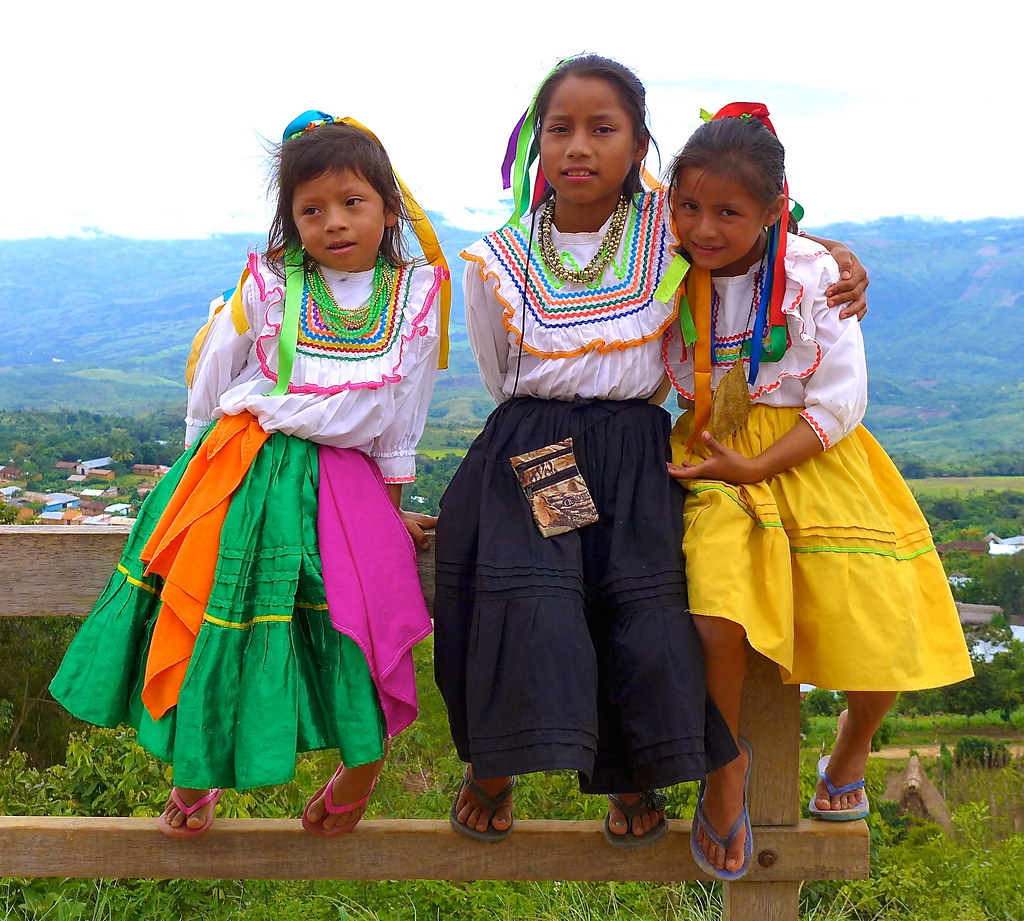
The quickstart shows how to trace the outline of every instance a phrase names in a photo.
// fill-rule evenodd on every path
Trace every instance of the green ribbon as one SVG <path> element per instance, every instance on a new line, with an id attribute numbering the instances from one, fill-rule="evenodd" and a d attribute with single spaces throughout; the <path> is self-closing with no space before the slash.
<path id="1" fill-rule="evenodd" d="M 654 293 L 654 299 L 667 304 L 683 281 L 690 266 L 689 262 L 680 254 L 676 254 L 671 261 Z"/>
<path id="2" fill-rule="evenodd" d="M 298 331 L 298 322 L 304 285 L 303 254 L 300 246 L 292 244 L 286 248 L 285 255 L 286 285 L 284 311 L 278 344 L 278 378 L 275 388 L 266 396 L 280 396 L 287 393 L 293 368 L 296 351 Z"/>
<path id="3" fill-rule="evenodd" d="M 654 298 L 663 303 L 668 303 L 684 280 L 691 264 L 680 254 L 676 254 L 666 270 L 654 293 Z M 697 332 L 687 297 L 683 295 L 680 300 L 679 309 L 679 319 L 684 341 L 687 346 L 692 346 L 697 339 Z"/>
<path id="4" fill-rule="evenodd" d="M 688 299 L 685 295 L 680 299 L 679 312 L 679 320 L 684 342 L 687 347 L 692 347 L 697 340 L 698 336 Z"/>
<path id="5" fill-rule="evenodd" d="M 534 107 L 531 103 L 517 142 L 517 146 L 512 185 L 514 204 L 514 213 L 509 223 L 518 226 L 530 208 L 531 195 L 529 169 L 537 158 L 538 154 L 534 141 L 533 126 L 532 122 Z"/>

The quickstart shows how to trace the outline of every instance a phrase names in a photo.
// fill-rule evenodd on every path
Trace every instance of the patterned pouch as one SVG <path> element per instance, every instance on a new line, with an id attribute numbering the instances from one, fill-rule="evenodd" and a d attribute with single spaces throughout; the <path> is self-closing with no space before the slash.
<path id="1" fill-rule="evenodd" d="M 529 502 L 538 528 L 544 537 L 554 536 L 598 521 L 596 507 L 576 464 L 571 438 L 509 459 Z"/>

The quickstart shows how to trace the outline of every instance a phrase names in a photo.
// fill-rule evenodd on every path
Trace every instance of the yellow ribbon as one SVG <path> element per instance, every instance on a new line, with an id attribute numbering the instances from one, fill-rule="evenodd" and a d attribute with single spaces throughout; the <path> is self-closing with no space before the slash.
<path id="1" fill-rule="evenodd" d="M 442 251 L 436 234 L 429 219 L 397 172 L 395 178 L 400 190 L 406 210 L 415 233 L 428 264 L 432 266 L 440 266 L 444 268 L 446 277 L 442 282 L 440 290 L 440 352 L 438 362 L 438 369 L 446 369 L 448 365 L 449 343 L 448 331 L 451 303 L 451 284 L 447 261 Z M 380 140 L 371 130 L 351 117 L 342 117 L 340 121 L 365 132 L 379 144 Z"/>

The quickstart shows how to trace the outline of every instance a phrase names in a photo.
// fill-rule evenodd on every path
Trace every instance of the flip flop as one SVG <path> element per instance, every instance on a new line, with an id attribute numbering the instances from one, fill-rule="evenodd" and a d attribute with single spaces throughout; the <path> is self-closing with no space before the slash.
<path id="1" fill-rule="evenodd" d="M 815 805 L 816 795 L 812 795 L 808 807 L 809 814 L 813 818 L 825 821 L 834 821 L 839 822 L 856 820 L 866 818 L 870 811 L 870 807 L 867 795 L 865 790 L 863 802 L 847 808 L 838 810 L 821 810 Z M 865 789 L 865 780 L 861 779 L 845 785 L 837 786 L 832 783 L 825 771 L 832 755 L 828 755 L 820 759 L 817 766 L 818 778 L 825 783 L 829 796 L 833 797 Z"/>
<path id="2" fill-rule="evenodd" d="M 508 801 L 516 784 L 516 777 L 512 776 L 508 784 L 497 794 L 493 796 L 487 793 L 466 771 L 459 792 L 453 802 L 450 812 L 450 823 L 453 829 L 462 834 L 475 840 L 490 843 L 501 841 L 511 833 L 514 821 L 504 830 L 495 829 L 490 822 L 495 812 Z M 459 796 L 463 787 L 468 787 L 490 814 L 487 830 L 480 831 L 459 821 L 457 811 Z"/>
<path id="3" fill-rule="evenodd" d="M 384 764 L 383 758 L 366 795 L 354 802 L 340 805 L 335 804 L 332 797 L 333 783 L 340 775 L 346 766 L 342 762 L 328 782 L 318 789 L 308 802 L 303 812 L 301 821 L 303 829 L 316 836 L 329 837 L 351 832 L 361 821 L 362 816 L 350 825 L 337 825 L 325 830 L 321 823 L 327 814 L 341 815 L 355 811 L 366 805 L 371 795 Z M 309 813 L 311 807 L 320 796 L 324 796 L 325 815 L 318 821 L 311 820 Z"/>
<path id="4" fill-rule="evenodd" d="M 717 834 L 706 819 L 703 810 L 703 798 L 707 781 L 701 781 L 696 812 L 691 828 L 690 847 L 694 861 L 701 871 L 712 878 L 725 882 L 736 881 L 743 877 L 749 869 L 752 853 L 752 832 L 748 809 L 748 792 L 752 761 L 752 753 L 748 742 L 741 737 L 737 743 L 747 752 L 748 764 L 744 784 L 743 806 L 740 814 L 724 839 Z M 698 836 L 699 829 L 703 829 L 716 845 L 727 850 L 732 844 L 741 829 L 745 829 L 744 858 L 741 867 L 734 871 L 720 869 L 711 864 L 699 843 Z"/>
<path id="5" fill-rule="evenodd" d="M 614 847 L 625 850 L 636 850 L 646 848 L 660 841 L 667 834 L 668 824 L 663 814 L 658 824 L 642 835 L 636 835 L 630 830 L 623 834 L 615 834 L 610 829 L 610 813 L 605 816 L 604 834 L 609 843 Z M 660 812 L 664 810 L 667 800 L 665 796 L 657 791 L 645 791 L 639 794 L 639 798 L 634 804 L 626 804 L 617 794 L 606 794 L 611 803 L 623 813 L 629 825 L 634 817 L 647 808 Z"/>
<path id="6" fill-rule="evenodd" d="M 224 791 L 220 789 L 214 788 L 191 805 L 187 805 L 181 798 L 176 787 L 172 787 L 170 799 L 184 815 L 184 822 L 179 826 L 172 826 L 162 813 L 158 820 L 158 828 L 162 833 L 171 837 L 184 838 L 192 838 L 202 835 L 208 831 L 212 824 L 214 816 L 214 808 L 222 796 Z M 202 826 L 195 828 L 188 827 L 187 820 L 200 809 L 209 804 L 211 808 Z"/>

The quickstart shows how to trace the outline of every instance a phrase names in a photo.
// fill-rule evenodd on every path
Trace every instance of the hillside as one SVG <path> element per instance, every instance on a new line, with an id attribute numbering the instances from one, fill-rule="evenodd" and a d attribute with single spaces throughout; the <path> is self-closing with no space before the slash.
<path id="1" fill-rule="evenodd" d="M 871 269 L 870 312 L 865 325 L 872 379 L 868 423 L 888 448 L 938 459 L 1018 447 L 1024 442 L 1024 375 L 1017 359 L 1024 346 L 1024 324 L 1018 304 L 1024 287 L 1024 219 L 948 223 L 896 218 L 863 225 L 836 225 L 818 229 L 825 235 L 847 241 Z M 229 235 L 200 240 L 145 241 L 106 237 L 0 241 L 0 257 L 7 268 L 0 288 L 0 409 L 71 407 L 96 411 L 136 412 L 184 400 L 182 370 L 193 333 L 205 320 L 210 299 L 235 284 L 248 249 L 262 245 L 259 236 Z M 455 281 L 453 306 L 451 367 L 439 380 L 431 417 L 442 422 L 476 422 L 486 416 L 491 402 L 478 381 L 466 339 L 460 285 Z M 458 252 L 477 235 L 434 220 L 457 277 L 462 272 Z"/>

